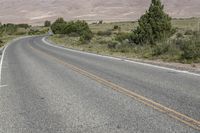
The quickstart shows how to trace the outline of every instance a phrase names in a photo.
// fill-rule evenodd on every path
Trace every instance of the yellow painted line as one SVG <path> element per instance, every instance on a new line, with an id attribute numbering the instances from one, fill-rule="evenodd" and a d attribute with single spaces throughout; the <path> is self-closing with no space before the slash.
<path id="1" fill-rule="evenodd" d="M 200 130 L 200 121 L 194 119 L 186 115 L 176 111 L 172 109 L 158 103 L 154 101 L 136 93 L 120 86 L 104 79 L 93 74 L 89 72 L 77 67 L 62 60 L 54 56 L 44 52 L 31 46 L 30 46 L 33 50 L 49 57 L 52 58 L 58 62 L 71 69 L 83 75 L 88 77 L 89 78 L 94 80 L 112 89 L 128 96 L 148 106 L 153 108 L 158 111 L 163 113 L 181 122 L 197 130 Z"/>

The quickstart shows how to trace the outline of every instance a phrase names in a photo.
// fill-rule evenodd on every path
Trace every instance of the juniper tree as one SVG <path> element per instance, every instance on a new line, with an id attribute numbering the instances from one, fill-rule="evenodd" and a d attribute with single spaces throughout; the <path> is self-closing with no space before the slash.
<path id="1" fill-rule="evenodd" d="M 172 33 L 171 17 L 167 14 L 164 11 L 164 5 L 162 5 L 160 0 L 152 0 L 151 4 L 148 10 L 144 15 L 142 15 L 138 22 L 139 24 L 139 25 L 136 30 L 133 31 L 133 35 L 131 39 L 137 44 L 154 44 L 158 41 L 169 37 Z"/>
<path id="2" fill-rule="evenodd" d="M 50 27 L 51 25 L 51 21 L 46 20 L 44 23 L 45 28 L 46 27 Z"/>

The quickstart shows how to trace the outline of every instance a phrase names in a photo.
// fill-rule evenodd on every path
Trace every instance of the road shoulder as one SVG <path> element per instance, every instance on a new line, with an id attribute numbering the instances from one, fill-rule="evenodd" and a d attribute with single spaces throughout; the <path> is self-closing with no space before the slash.
<path id="1" fill-rule="evenodd" d="M 49 37 L 46 37 L 45 40 L 46 41 L 49 43 L 59 47 L 65 48 L 73 50 L 82 52 L 96 55 L 112 58 L 118 58 L 116 59 L 127 61 L 139 63 L 143 63 L 149 65 L 151 65 L 157 67 L 165 68 L 170 70 L 171 69 L 176 71 L 180 71 L 186 73 L 194 73 L 194 75 L 199 75 L 200 73 L 200 63 L 194 64 L 189 64 L 177 63 L 165 62 L 158 60 L 148 60 L 142 59 L 130 58 L 117 56 L 109 55 L 106 54 L 106 55 L 94 53 L 93 52 L 83 51 L 79 49 L 71 48 L 67 47 L 63 45 L 57 44 L 51 40 L 50 41 Z"/>

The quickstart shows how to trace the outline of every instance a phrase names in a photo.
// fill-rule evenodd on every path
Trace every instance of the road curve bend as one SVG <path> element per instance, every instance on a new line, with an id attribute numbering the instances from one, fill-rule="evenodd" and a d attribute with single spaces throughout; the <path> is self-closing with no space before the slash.
<path id="1" fill-rule="evenodd" d="M 4 52 L 1 69 L 0 104 L 0 133 L 95 133 L 131 133 L 135 132 L 140 133 L 167 133 L 171 132 L 178 133 L 199 133 L 200 107 L 200 77 L 198 76 L 158 68 L 114 59 L 56 47 L 50 45 L 44 41 L 43 37 L 29 37 L 19 39 L 11 43 Z"/>

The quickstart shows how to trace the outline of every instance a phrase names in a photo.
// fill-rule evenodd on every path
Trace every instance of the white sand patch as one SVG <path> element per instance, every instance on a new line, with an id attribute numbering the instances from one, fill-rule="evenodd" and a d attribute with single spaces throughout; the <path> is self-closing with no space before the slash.
<path id="1" fill-rule="evenodd" d="M 81 15 L 74 17 L 76 18 L 89 17 L 93 17 L 98 15 L 96 14 L 84 14 L 86 15 Z"/>
<path id="2" fill-rule="evenodd" d="M 122 16 L 126 16 L 131 15 L 137 13 L 135 12 L 130 12 L 122 14 Z"/>
<path id="3" fill-rule="evenodd" d="M 23 13 L 27 13 L 29 11 L 25 10 L 22 10 L 19 12 Z"/>
<path id="4" fill-rule="evenodd" d="M 30 18 L 30 20 L 35 20 L 47 18 L 54 16 L 52 15 L 41 15 L 43 16 L 39 16 Z"/>
<path id="5" fill-rule="evenodd" d="M 51 12 L 44 12 L 40 11 L 36 11 L 28 14 L 27 15 L 30 21 L 31 20 L 39 20 L 52 17 L 56 15 Z"/>

